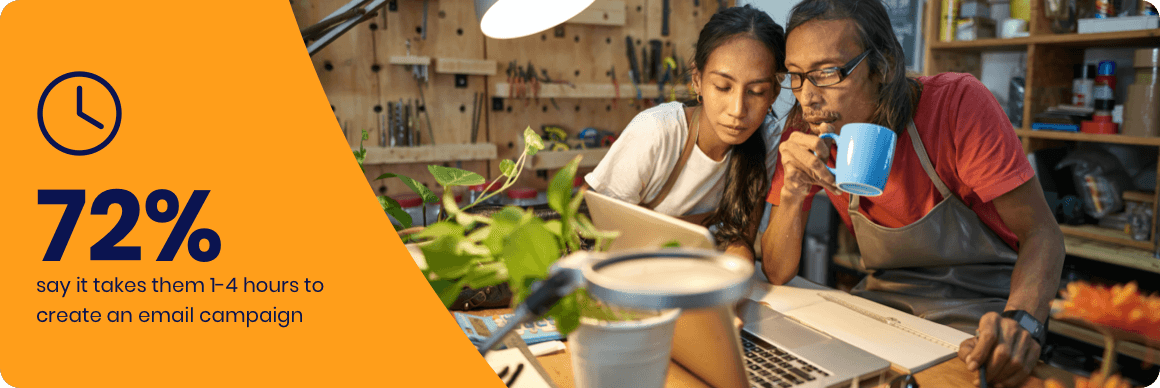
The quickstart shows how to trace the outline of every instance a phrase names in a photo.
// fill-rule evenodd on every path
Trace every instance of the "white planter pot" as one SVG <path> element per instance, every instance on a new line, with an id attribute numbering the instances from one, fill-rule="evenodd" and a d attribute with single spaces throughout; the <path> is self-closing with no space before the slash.
<path id="1" fill-rule="evenodd" d="M 676 319 L 680 313 L 679 309 L 664 311 L 661 315 L 636 321 L 608 322 L 582 318 L 580 327 L 567 336 L 576 388 L 611 388 L 615 387 L 662 388 L 665 383 Z"/>

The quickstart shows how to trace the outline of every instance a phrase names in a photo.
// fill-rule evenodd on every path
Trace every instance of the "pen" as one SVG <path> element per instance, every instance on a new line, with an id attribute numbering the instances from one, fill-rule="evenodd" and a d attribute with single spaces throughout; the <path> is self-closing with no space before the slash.
<path id="1" fill-rule="evenodd" d="M 987 386 L 986 375 L 986 369 L 985 365 L 980 365 L 978 369 L 979 373 L 979 387 L 982 388 L 986 388 Z"/>

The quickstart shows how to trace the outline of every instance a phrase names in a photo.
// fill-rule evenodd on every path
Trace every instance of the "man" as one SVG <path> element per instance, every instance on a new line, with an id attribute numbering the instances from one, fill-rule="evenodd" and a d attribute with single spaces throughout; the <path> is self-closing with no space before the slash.
<path id="1" fill-rule="evenodd" d="M 814 192 L 824 189 L 858 240 L 865 268 L 876 271 L 855 288 L 854 294 L 978 335 L 962 343 L 959 354 L 971 371 L 986 365 L 991 386 L 1015 387 L 1031 373 L 1046 337 L 1044 327 L 1058 284 L 1064 256 L 1063 238 L 1020 143 L 997 102 L 980 82 L 968 74 L 942 74 L 930 77 L 906 78 L 904 56 L 881 0 L 805 0 L 793 8 L 787 27 L 787 55 L 783 86 L 793 89 L 798 103 L 790 114 L 779 150 L 780 159 L 767 200 L 773 205 L 767 230 L 762 237 L 763 271 L 773 284 L 785 283 L 797 273 L 803 231 Z M 855 196 L 839 191 L 827 166 L 835 149 L 817 135 L 840 131 L 844 123 L 870 122 L 892 129 L 898 137 L 889 179 L 882 195 L 873 198 Z"/>

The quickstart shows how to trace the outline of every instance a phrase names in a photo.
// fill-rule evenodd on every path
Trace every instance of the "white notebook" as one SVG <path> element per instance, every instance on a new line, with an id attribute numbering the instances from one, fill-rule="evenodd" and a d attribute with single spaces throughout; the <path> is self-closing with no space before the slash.
<path id="1" fill-rule="evenodd" d="M 765 282 L 758 282 L 749 298 L 766 303 L 775 310 L 800 322 L 891 362 L 894 370 L 903 373 L 915 373 L 957 356 L 958 345 L 972 336 L 965 333 L 844 292 L 823 287 L 800 278 L 796 277 L 784 286 L 775 286 Z"/>

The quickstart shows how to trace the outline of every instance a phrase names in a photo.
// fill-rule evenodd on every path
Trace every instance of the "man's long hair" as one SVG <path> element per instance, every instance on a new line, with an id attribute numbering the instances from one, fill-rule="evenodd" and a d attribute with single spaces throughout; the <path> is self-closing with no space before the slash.
<path id="1" fill-rule="evenodd" d="M 869 78 L 881 81 L 877 107 L 871 117 L 870 122 L 890 128 L 897 133 L 903 132 L 915 113 L 922 87 L 920 82 L 907 76 L 905 54 L 893 31 L 887 11 L 881 0 L 805 0 L 793 7 L 787 25 L 787 36 L 804 23 L 814 20 L 834 20 L 849 19 L 855 22 L 862 47 L 871 51 L 863 61 L 869 65 Z M 805 129 L 800 102 L 791 110 L 788 125 Z"/>

